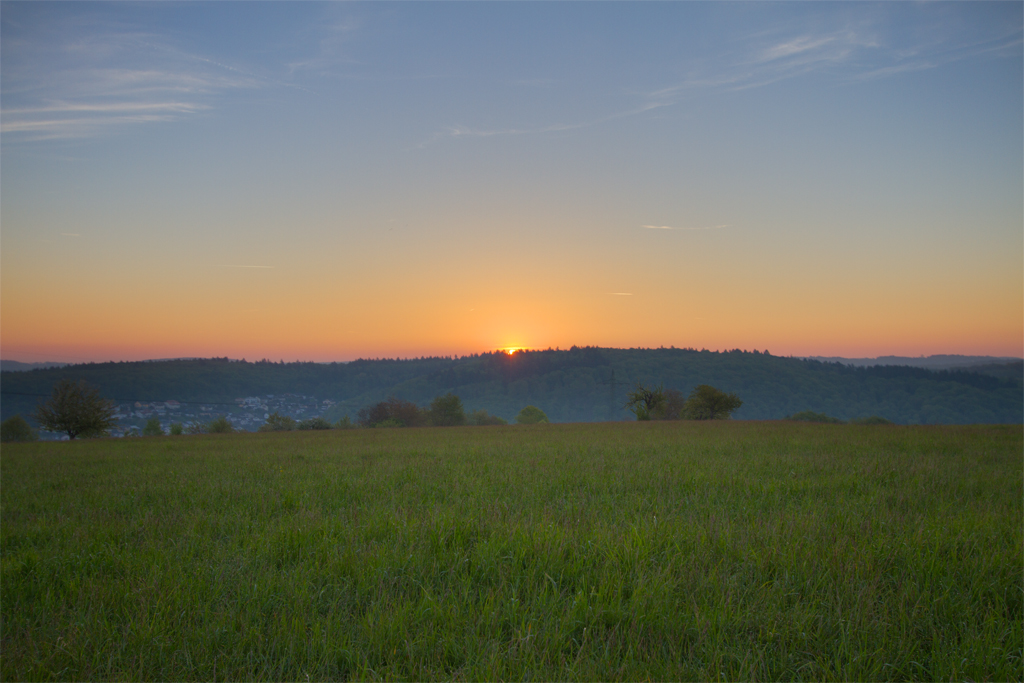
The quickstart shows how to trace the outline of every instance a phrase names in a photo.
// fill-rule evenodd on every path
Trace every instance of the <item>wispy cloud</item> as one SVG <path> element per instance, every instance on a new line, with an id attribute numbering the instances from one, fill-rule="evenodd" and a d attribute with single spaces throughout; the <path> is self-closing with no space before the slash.
<path id="1" fill-rule="evenodd" d="M 633 294 L 634 293 L 617 292 L 613 292 L 609 295 L 616 296 L 632 296 Z"/>
<path id="2" fill-rule="evenodd" d="M 156 36 L 119 27 L 82 23 L 69 25 L 46 40 L 17 37 L 5 48 L 2 86 L 3 108 L 0 112 L 0 129 L 6 142 L 90 137 L 115 131 L 123 127 L 174 121 L 212 109 L 216 96 L 230 89 L 265 87 L 267 81 L 238 67 L 177 49 Z"/>

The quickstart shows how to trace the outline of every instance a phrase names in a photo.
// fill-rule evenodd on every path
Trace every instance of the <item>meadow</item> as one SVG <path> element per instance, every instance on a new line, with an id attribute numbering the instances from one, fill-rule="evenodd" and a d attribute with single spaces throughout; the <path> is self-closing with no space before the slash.
<path id="1" fill-rule="evenodd" d="M 210 680 L 413 679 L 501 680 L 1022 680 L 1024 557 L 1022 538 L 1024 468 L 1021 426 L 902 427 L 760 422 L 651 422 L 432 429 L 372 429 L 5 444 L 0 459 L 0 674 L 4 680 Z"/>

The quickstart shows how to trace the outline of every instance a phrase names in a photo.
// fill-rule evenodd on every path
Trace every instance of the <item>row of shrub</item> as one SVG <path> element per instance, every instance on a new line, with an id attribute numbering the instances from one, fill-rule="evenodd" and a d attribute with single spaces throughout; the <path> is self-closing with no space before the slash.
<path id="1" fill-rule="evenodd" d="M 808 410 L 788 416 L 782 419 L 791 421 L 838 424 L 846 424 L 847 421 L 821 413 Z M 879 416 L 869 416 L 871 417 L 857 418 L 848 421 L 849 424 L 864 425 L 884 425 L 893 424 L 891 421 Z"/>
<path id="2" fill-rule="evenodd" d="M 409 427 L 435 426 L 440 427 L 469 425 L 473 426 L 506 425 L 507 421 L 482 409 L 466 414 L 461 399 L 450 392 L 434 399 L 429 407 L 421 408 L 414 403 L 393 396 L 384 401 L 363 408 L 358 411 L 355 426 L 367 428 Z M 516 424 L 527 424 L 548 423 L 548 417 L 536 406 L 527 406 L 520 411 L 515 420 Z"/>

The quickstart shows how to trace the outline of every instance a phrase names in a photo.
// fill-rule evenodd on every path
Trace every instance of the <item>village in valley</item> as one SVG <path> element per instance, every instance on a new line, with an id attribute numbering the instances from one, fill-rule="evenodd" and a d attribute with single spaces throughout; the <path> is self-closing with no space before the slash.
<path id="1" fill-rule="evenodd" d="M 112 435 L 123 436 L 138 431 L 152 418 L 157 417 L 164 432 L 168 432 L 172 423 L 208 422 L 220 416 L 225 416 L 236 431 L 256 431 L 273 412 L 299 421 L 321 416 L 336 403 L 330 399 L 320 400 L 311 396 L 288 393 L 238 398 L 232 403 L 202 402 L 189 402 L 173 400 L 148 402 L 123 402 L 116 404 L 116 412 L 114 416 L 118 421 L 118 428 Z"/>

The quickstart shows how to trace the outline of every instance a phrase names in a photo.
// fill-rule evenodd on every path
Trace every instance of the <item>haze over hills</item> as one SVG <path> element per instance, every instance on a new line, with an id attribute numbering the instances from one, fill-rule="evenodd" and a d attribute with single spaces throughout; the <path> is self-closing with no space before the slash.
<path id="1" fill-rule="evenodd" d="M 461 357 L 361 360 L 344 363 L 281 362 L 214 359 L 82 364 L 23 372 L 2 372 L 2 418 L 18 413 L 29 414 L 60 378 L 87 381 L 131 413 L 133 404 L 172 402 L 198 406 L 198 418 L 218 413 L 234 414 L 241 398 L 289 395 L 303 398 L 295 405 L 313 405 L 313 398 L 331 420 L 352 416 L 361 408 L 393 395 L 425 406 L 435 397 L 451 391 L 460 396 L 468 410 L 482 409 L 510 420 L 526 405 L 537 405 L 554 421 L 577 422 L 632 419 L 624 407 L 627 392 L 638 382 L 687 392 L 704 383 L 738 395 L 745 403 L 734 415 L 738 419 L 778 419 L 807 409 L 844 419 L 876 415 L 903 424 L 1020 423 L 1024 414 L 1024 361 L 987 363 L 991 371 L 944 370 L 883 364 L 866 367 L 736 350 L 723 352 L 689 349 L 626 349 L 575 347 L 567 350 L 496 352 Z M 263 415 L 246 415 L 247 425 Z"/>

